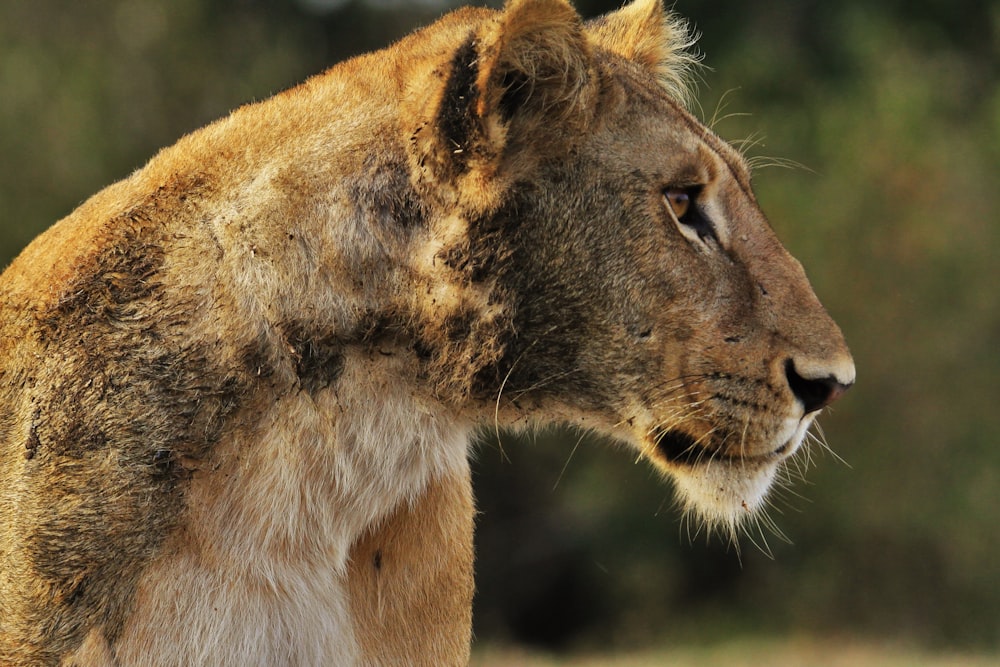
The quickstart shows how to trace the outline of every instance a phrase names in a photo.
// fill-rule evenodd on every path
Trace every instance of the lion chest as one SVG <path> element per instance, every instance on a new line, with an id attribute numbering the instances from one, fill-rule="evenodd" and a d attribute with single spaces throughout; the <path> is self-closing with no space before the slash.
<path id="1" fill-rule="evenodd" d="M 186 519 L 142 576 L 136 591 L 134 611 L 115 649 L 118 658 L 141 664 L 152 656 L 169 656 L 168 662 L 184 664 L 372 664 L 371 624 L 401 613 L 394 601 L 403 601 L 408 613 L 426 615 L 434 601 L 411 588 L 432 590 L 443 577 L 458 591 L 441 603 L 464 608 L 446 614 L 468 615 L 460 581 L 467 579 L 471 598 L 471 567 L 436 571 L 446 561 L 433 552 L 459 552 L 458 563 L 471 562 L 471 502 L 459 492 L 442 495 L 438 489 L 443 478 L 468 487 L 466 452 L 469 429 L 455 419 L 429 412 L 413 399 L 405 385 L 381 385 L 382 393 L 369 392 L 377 378 L 370 372 L 352 395 L 349 382 L 318 394 L 299 392 L 276 401 L 251 429 L 239 431 L 223 444 L 212 468 L 196 470 L 188 492 Z M 427 526 L 443 526 L 447 539 L 427 540 L 420 536 Z M 356 552 L 364 552 L 365 568 L 351 564 Z M 448 508 L 466 502 L 467 512 Z"/>

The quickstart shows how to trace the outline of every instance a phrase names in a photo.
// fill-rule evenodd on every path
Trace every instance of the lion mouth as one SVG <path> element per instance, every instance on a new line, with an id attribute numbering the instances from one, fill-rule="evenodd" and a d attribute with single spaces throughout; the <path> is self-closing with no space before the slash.
<path id="1" fill-rule="evenodd" d="M 761 442 L 747 442 L 742 446 L 725 448 L 725 439 L 712 438 L 710 434 L 696 437 L 680 429 L 659 428 L 652 431 L 645 448 L 651 461 L 672 478 L 681 506 L 711 526 L 723 528 L 731 533 L 749 517 L 761 511 L 768 493 L 782 464 L 797 451 L 813 419 L 787 420 L 770 446 Z"/>
<path id="2" fill-rule="evenodd" d="M 658 429 L 654 434 L 655 449 L 667 462 L 688 467 L 692 467 L 712 461 L 727 463 L 744 463 L 757 462 L 764 463 L 783 457 L 790 448 L 790 442 L 786 442 L 770 452 L 762 454 L 747 456 L 734 455 L 706 447 L 703 443 L 686 432 L 675 430 L 662 430 Z"/>
<path id="3" fill-rule="evenodd" d="M 793 448 L 788 442 L 770 453 L 747 456 L 733 455 L 707 445 L 704 441 L 678 430 L 661 430 L 654 434 L 653 442 L 655 446 L 653 457 L 672 477 L 682 506 L 687 511 L 692 512 L 709 525 L 722 527 L 732 532 L 749 516 L 759 511 L 770 488 L 781 462 Z"/>
<path id="4" fill-rule="evenodd" d="M 695 438 L 686 433 L 673 430 L 658 431 L 654 436 L 655 448 L 668 462 L 690 466 L 694 465 L 709 453 L 699 445 Z"/>

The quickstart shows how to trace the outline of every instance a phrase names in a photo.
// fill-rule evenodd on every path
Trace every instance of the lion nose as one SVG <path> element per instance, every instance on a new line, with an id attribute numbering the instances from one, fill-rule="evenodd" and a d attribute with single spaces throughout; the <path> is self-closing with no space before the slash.
<path id="1" fill-rule="evenodd" d="M 793 394 L 803 405 L 805 414 L 815 412 L 824 408 L 840 398 L 854 383 L 854 372 L 853 363 L 845 364 L 848 368 L 838 369 L 834 371 L 819 371 L 813 370 L 800 372 L 794 360 L 788 359 L 785 364 L 785 371 L 788 384 Z"/>

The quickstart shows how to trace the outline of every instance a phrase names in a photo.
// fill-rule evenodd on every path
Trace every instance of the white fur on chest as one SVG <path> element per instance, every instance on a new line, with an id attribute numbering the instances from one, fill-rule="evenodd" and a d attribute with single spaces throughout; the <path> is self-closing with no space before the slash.
<path id="1" fill-rule="evenodd" d="M 417 399 L 408 385 L 350 359 L 338 384 L 313 396 L 305 392 L 291 393 L 273 404 L 254 428 L 225 446 L 227 459 L 217 470 L 197 472 L 189 494 L 189 525 L 180 533 L 175 551 L 158 560 L 140 583 L 135 610 L 116 649 L 119 658 L 130 664 L 352 665 L 358 658 L 347 596 L 346 568 L 351 548 L 358 538 L 400 504 L 418 498 L 430 479 L 468 469 L 466 454 L 471 426 L 456 416 L 444 415 Z"/>

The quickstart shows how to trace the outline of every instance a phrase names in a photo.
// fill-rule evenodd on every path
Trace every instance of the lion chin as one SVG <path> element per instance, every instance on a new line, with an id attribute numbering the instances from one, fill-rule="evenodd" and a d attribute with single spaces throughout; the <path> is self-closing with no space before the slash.
<path id="1" fill-rule="evenodd" d="M 661 436 L 658 448 L 668 461 L 658 457 L 657 464 L 673 480 L 679 503 L 685 514 L 695 517 L 710 531 L 718 530 L 732 539 L 748 521 L 760 521 L 768 506 L 768 495 L 784 463 L 799 451 L 815 416 L 809 415 L 800 420 L 787 420 L 782 434 L 775 440 L 778 444 L 770 454 L 744 457 L 718 456 L 698 450 L 685 435 L 672 432 Z M 667 453 L 671 447 L 677 452 L 685 441 L 682 455 Z M 665 445 L 663 441 L 673 441 L 672 445 Z"/>
<path id="2" fill-rule="evenodd" d="M 723 460 L 711 460 L 690 469 L 674 469 L 671 473 L 683 509 L 703 522 L 711 529 L 717 528 L 731 535 L 749 518 L 761 512 L 766 505 L 766 498 L 782 460 L 754 462 Z"/>

